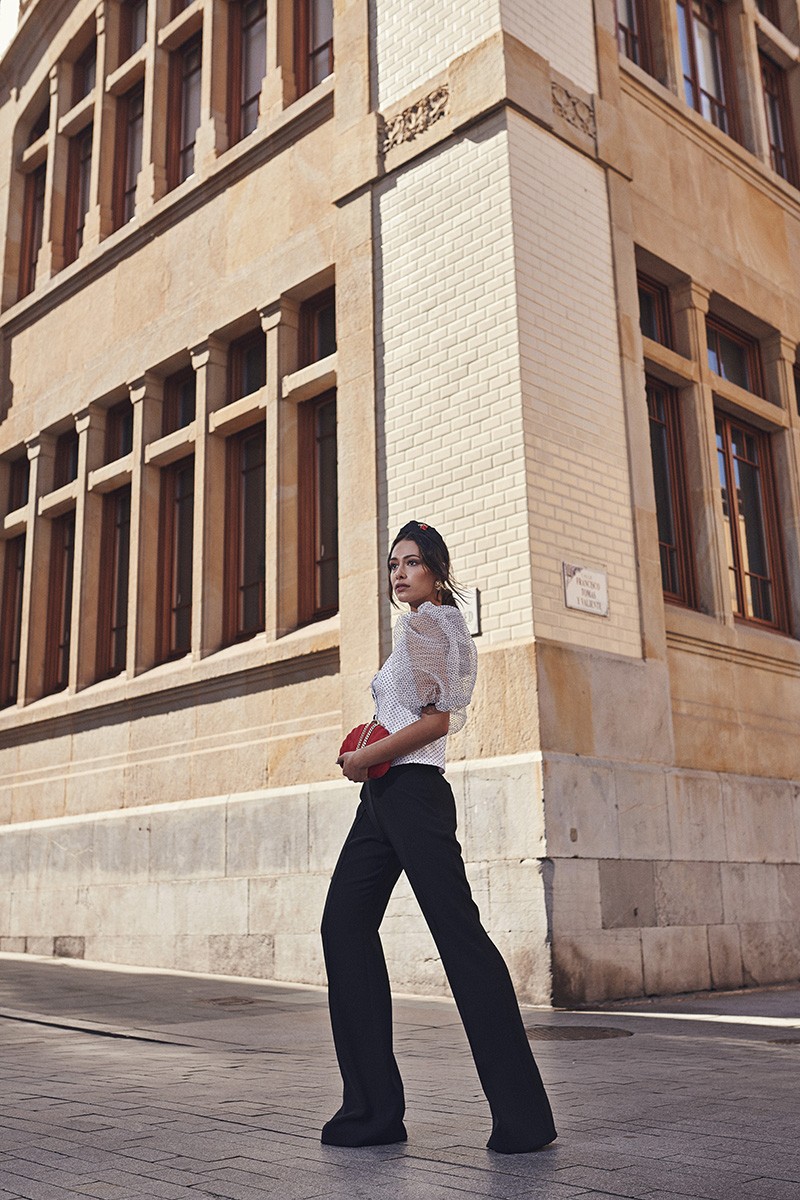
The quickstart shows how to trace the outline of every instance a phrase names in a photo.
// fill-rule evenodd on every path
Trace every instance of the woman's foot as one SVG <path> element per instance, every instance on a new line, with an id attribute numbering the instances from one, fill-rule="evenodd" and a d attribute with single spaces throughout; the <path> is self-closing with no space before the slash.
<path id="1" fill-rule="evenodd" d="M 406 1129 L 402 1122 L 397 1126 L 387 1130 L 364 1133 L 346 1125 L 341 1126 L 334 1121 L 330 1121 L 323 1128 L 320 1139 L 322 1144 L 336 1146 L 352 1148 L 393 1144 L 406 1142 L 408 1137 Z"/>
<path id="2" fill-rule="evenodd" d="M 550 1139 L 537 1144 L 529 1144 L 516 1142 L 493 1133 L 487 1144 L 487 1148 L 499 1153 L 506 1154 L 532 1153 L 542 1150 L 553 1143 L 557 1136 L 556 1132 Z"/>

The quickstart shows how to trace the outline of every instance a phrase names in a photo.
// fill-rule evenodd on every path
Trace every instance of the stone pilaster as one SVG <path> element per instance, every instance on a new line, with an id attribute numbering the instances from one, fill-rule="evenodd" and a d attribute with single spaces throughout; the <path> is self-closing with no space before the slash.
<path id="1" fill-rule="evenodd" d="M 76 423 L 79 438 L 78 461 L 78 489 L 75 513 L 75 545 L 73 575 L 73 598 L 71 618 L 71 657 L 69 673 L 70 691 L 80 690 L 94 681 L 96 673 L 99 586 L 101 566 L 102 497 L 86 489 L 88 473 L 103 463 L 106 412 L 93 406 L 77 414 Z"/>
<path id="2" fill-rule="evenodd" d="M 30 475 L 21 631 L 21 643 L 18 694 L 20 704 L 26 704 L 40 697 L 44 688 L 44 671 L 50 561 L 51 521 L 37 516 L 38 498 L 52 490 L 54 476 L 55 438 L 48 434 L 42 434 L 26 442 L 30 464 Z"/>
<path id="3" fill-rule="evenodd" d="M 133 409 L 133 430 L 130 539 L 131 551 L 128 606 L 128 635 L 127 654 L 128 672 L 137 675 L 152 667 L 158 658 L 157 633 L 158 550 L 160 515 L 160 473 L 158 467 L 145 464 L 145 447 L 161 436 L 162 424 L 163 382 L 157 376 L 148 373 L 128 386 Z"/>
<path id="4" fill-rule="evenodd" d="M 227 345 L 219 339 L 210 337 L 206 342 L 191 349 L 192 364 L 196 373 L 195 495 L 194 520 L 192 615 L 192 657 L 198 660 L 219 649 L 223 640 L 225 528 L 225 440 L 209 433 L 209 414 L 225 405 L 227 398 Z"/>
<path id="5" fill-rule="evenodd" d="M 296 626 L 298 619 L 299 486 L 298 473 L 298 413 L 296 403 L 282 400 L 282 379 L 298 368 L 299 306 L 285 296 L 280 302 L 260 310 L 261 323 L 267 339 L 266 354 L 266 492 L 268 499 L 266 514 L 266 570 L 265 593 L 266 630 L 269 640 L 280 636 Z"/>

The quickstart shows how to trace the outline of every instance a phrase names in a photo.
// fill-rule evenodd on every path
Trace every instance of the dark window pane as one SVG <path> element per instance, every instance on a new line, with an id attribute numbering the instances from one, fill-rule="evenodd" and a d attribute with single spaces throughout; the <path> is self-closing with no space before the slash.
<path id="1" fill-rule="evenodd" d="M 98 643 L 98 676 L 103 677 L 120 673 L 126 666 L 130 543 L 130 487 L 128 486 L 104 497 L 103 528 L 102 540 L 100 629 Z"/>
<path id="2" fill-rule="evenodd" d="M 191 423 L 195 419 L 196 405 L 196 376 L 194 370 L 190 369 L 169 378 L 165 383 L 165 395 L 163 413 L 163 436 L 168 434 Z"/>
<path id="3" fill-rule="evenodd" d="M 14 460 L 10 465 L 9 493 L 8 502 L 8 511 L 12 512 L 27 504 L 29 496 L 30 465 L 27 456 Z"/>
<path id="4" fill-rule="evenodd" d="M 45 692 L 49 693 L 66 688 L 69 679 L 74 551 L 75 513 L 71 512 L 52 521 L 48 620 L 46 653 Z"/>
<path id="5" fill-rule="evenodd" d="M 74 82 L 73 91 L 73 105 L 77 103 L 88 95 L 93 90 L 96 80 L 96 42 L 92 41 L 88 48 L 75 63 L 73 78 Z"/>
<path id="6" fill-rule="evenodd" d="M 318 406 L 316 417 L 317 473 L 317 510 L 316 514 L 317 532 L 317 607 L 319 611 L 335 610 L 338 606 L 338 503 L 336 425 L 336 404 L 334 399 Z"/>
<path id="7" fill-rule="evenodd" d="M 59 436 L 56 443 L 54 465 L 54 489 L 76 480 L 78 471 L 78 456 L 79 448 L 77 431 L 72 429 Z"/>
<path id="8" fill-rule="evenodd" d="M 658 323 L 655 298 L 653 294 L 640 288 L 639 293 L 640 324 L 643 335 L 658 342 Z"/>
<path id="9" fill-rule="evenodd" d="M 147 15 L 147 0 L 133 0 L 129 5 L 129 14 L 130 32 L 128 48 L 128 53 L 133 54 L 143 45 L 146 39 Z"/>
<path id="10" fill-rule="evenodd" d="M 201 70 L 202 56 L 201 43 L 197 41 L 186 48 L 182 53 L 181 67 L 182 73 L 180 131 L 180 149 L 179 182 L 184 180 L 194 173 L 194 152 L 196 135 L 200 122 L 201 86 Z"/>
<path id="11" fill-rule="evenodd" d="M 242 438 L 239 449 L 240 492 L 239 497 L 240 542 L 239 547 L 239 600 L 238 633 L 252 633 L 264 628 L 265 543 L 266 527 L 265 435 L 262 427 Z"/>
<path id="12" fill-rule="evenodd" d="M 668 597 L 688 603 L 692 602 L 692 577 L 682 453 L 676 396 L 672 389 L 648 380 L 647 395 L 650 424 L 651 449 L 663 590 Z"/>
<path id="13" fill-rule="evenodd" d="M 43 239 L 44 213 L 46 178 L 46 163 L 29 175 L 26 179 L 21 252 L 20 280 L 19 294 L 20 298 L 30 293 L 35 286 L 38 258 Z"/>
<path id="14" fill-rule="evenodd" d="M 5 561 L 0 612 L 0 707 L 6 707 L 17 702 L 20 658 L 25 548 L 25 534 L 8 541 L 5 548 Z"/>
<path id="15" fill-rule="evenodd" d="M 172 623 L 171 653 L 186 652 L 191 648 L 191 625 L 193 558 L 194 474 L 193 462 L 180 466 L 174 473 L 174 513 Z"/>

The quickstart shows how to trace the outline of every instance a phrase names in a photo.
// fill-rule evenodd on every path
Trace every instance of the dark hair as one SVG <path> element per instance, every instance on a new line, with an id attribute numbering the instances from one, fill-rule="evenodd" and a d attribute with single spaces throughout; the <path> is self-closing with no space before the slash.
<path id="1" fill-rule="evenodd" d="M 387 559 L 387 570 L 394 548 L 398 542 L 405 540 L 413 541 L 419 549 L 419 555 L 425 565 L 433 574 L 436 580 L 443 584 L 441 595 L 443 604 L 457 607 L 455 596 L 462 597 L 462 592 L 452 577 L 449 551 L 440 533 L 430 525 L 413 520 L 406 523 L 400 530 L 392 542 Z M 397 607 L 394 591 L 391 580 L 391 572 L 389 572 L 388 592 L 391 603 Z"/>

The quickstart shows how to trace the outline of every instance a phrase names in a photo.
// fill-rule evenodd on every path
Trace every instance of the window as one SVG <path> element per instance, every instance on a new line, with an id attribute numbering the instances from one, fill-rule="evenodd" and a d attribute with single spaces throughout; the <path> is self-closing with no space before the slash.
<path id="1" fill-rule="evenodd" d="M 337 476 L 336 399 L 332 392 L 301 406 L 300 475 L 302 482 L 300 521 L 300 604 L 301 620 L 310 621 L 330 615 L 338 610 L 338 499 Z"/>
<path id="2" fill-rule="evenodd" d="M 678 0 L 677 11 L 686 100 L 688 104 L 726 133 L 733 134 L 731 91 L 727 77 L 727 60 L 724 23 L 724 4 L 717 0 Z"/>
<path id="3" fill-rule="evenodd" d="M 691 606 L 694 602 L 692 560 L 678 399 L 674 389 L 648 378 L 646 385 L 662 580 L 664 594 L 668 598 Z"/>
<path id="4" fill-rule="evenodd" d="M 123 62 L 143 46 L 147 36 L 147 0 L 128 0 L 122 5 L 121 21 L 120 62 Z"/>
<path id="5" fill-rule="evenodd" d="M 93 133 L 93 128 L 90 124 L 82 132 L 71 139 L 68 172 L 65 241 L 65 256 L 67 263 L 74 261 L 77 257 L 83 243 L 85 222 L 90 206 L 90 187 Z"/>
<path id="6" fill-rule="evenodd" d="M 118 228 L 130 221 L 135 214 L 137 183 L 142 164 L 144 97 L 144 84 L 139 84 L 119 100 L 117 114 L 117 132 L 114 189 L 114 227 Z"/>
<path id="7" fill-rule="evenodd" d="M 133 407 L 130 400 L 125 400 L 108 410 L 106 422 L 105 441 L 105 459 L 107 463 L 113 462 L 125 456 L 132 450 L 133 440 Z"/>
<path id="8" fill-rule="evenodd" d="M 130 539 L 131 488 L 126 486 L 104 496 L 101 539 L 101 570 L 99 604 L 99 630 L 97 648 L 97 678 L 105 678 L 118 674 L 125 669 L 127 653 L 127 639 Z"/>
<path id="9" fill-rule="evenodd" d="M 266 339 L 264 333 L 259 330 L 231 344 L 229 359 L 229 401 L 233 401 L 260 390 L 266 382 Z"/>
<path id="10" fill-rule="evenodd" d="M 229 115 L 230 143 L 234 143 L 257 129 L 261 88 L 266 69 L 266 0 L 241 0 L 230 6 L 230 92 Z"/>
<path id="11" fill-rule="evenodd" d="M 308 365 L 335 352 L 336 346 L 335 295 L 332 288 L 324 293 L 307 301 L 302 305 L 300 315 L 300 351 L 301 365 Z"/>
<path id="12" fill-rule="evenodd" d="M 173 19 L 186 9 L 193 0 L 173 0 L 171 15 Z"/>
<path id="13" fill-rule="evenodd" d="M 67 431 L 58 437 L 55 448 L 54 469 L 54 489 L 57 489 L 75 480 L 78 472 L 78 434 L 74 428 Z"/>
<path id="14" fill-rule="evenodd" d="M 202 43 L 199 35 L 191 39 L 171 56 L 170 106 L 168 128 L 168 171 L 170 187 L 174 187 L 191 176 L 195 169 L 195 140 L 200 121 L 202 51 Z"/>
<path id="15" fill-rule="evenodd" d="M 759 396 L 763 396 L 763 390 L 758 342 L 715 318 L 708 317 L 706 322 L 708 345 L 708 360 L 710 369 L 719 376 Z"/>
<path id="16" fill-rule="evenodd" d="M 800 414 L 800 364 L 796 364 L 793 369 L 793 374 L 795 393 L 796 407 L 799 416 Z"/>
<path id="17" fill-rule="evenodd" d="M 13 512 L 27 504 L 29 496 L 29 488 L 30 470 L 27 455 L 11 461 L 9 469 L 8 511 Z"/>
<path id="18" fill-rule="evenodd" d="M 196 376 L 194 370 L 190 367 L 170 377 L 165 381 L 162 429 L 162 435 L 164 436 L 188 425 L 194 420 L 196 411 Z"/>
<path id="19" fill-rule="evenodd" d="M 227 508 L 225 557 L 226 561 L 225 623 L 227 641 L 234 641 L 251 636 L 265 628 L 265 550 L 266 526 L 265 427 L 261 424 L 227 440 Z"/>
<path id="20" fill-rule="evenodd" d="M 646 31 L 644 6 L 641 0 L 617 0 L 617 31 L 620 52 L 642 68 L 649 69 L 649 58 Z"/>
<path id="21" fill-rule="evenodd" d="M 49 694 L 62 690 L 68 686 L 71 631 L 75 524 L 75 512 L 70 512 L 52 520 L 49 587 L 48 594 L 48 616 L 46 633 L 44 693 Z"/>
<path id="22" fill-rule="evenodd" d="M 638 293 L 641 331 L 644 336 L 665 346 L 671 346 L 671 333 L 669 315 L 669 296 L 667 288 L 639 274 L 638 279 Z"/>
<path id="23" fill-rule="evenodd" d="M 797 184 L 797 175 L 790 108 L 787 95 L 785 73 L 767 56 L 760 52 L 759 56 L 770 152 L 771 164 L 776 173 L 792 184 Z"/>
<path id="24" fill-rule="evenodd" d="M 96 42 L 94 38 L 87 48 L 75 63 L 73 74 L 73 93 L 72 102 L 74 106 L 91 93 L 94 88 L 96 80 Z"/>
<path id="25" fill-rule="evenodd" d="M 189 652 L 191 647 L 194 495 L 194 459 L 190 456 L 163 469 L 161 481 L 161 524 L 159 578 L 159 626 L 160 656 L 162 660 L 179 657 Z"/>
<path id="26" fill-rule="evenodd" d="M 333 0 L 298 0 L 296 7 L 296 41 L 297 55 L 296 70 L 299 94 L 302 94 L 314 87 L 333 72 Z"/>
<path id="27" fill-rule="evenodd" d="M 25 534 L 9 540 L 6 544 L 0 612 L 1 617 L 0 624 L 0 708 L 12 705 L 17 702 L 20 657 L 25 547 Z"/>
<path id="28" fill-rule="evenodd" d="M 733 610 L 738 618 L 780 628 L 784 627 L 784 605 L 780 565 L 779 537 L 776 520 L 768 436 L 718 411 L 716 415 L 716 441 L 725 533 L 725 545 Z"/>
<path id="29" fill-rule="evenodd" d="M 23 222 L 20 258 L 19 298 L 21 299 L 32 291 L 35 285 L 38 259 L 43 239 L 46 177 L 46 163 L 43 163 L 26 177 L 23 213 Z"/>

